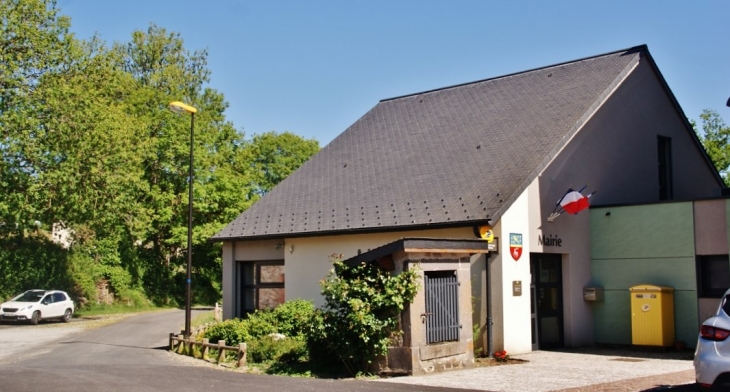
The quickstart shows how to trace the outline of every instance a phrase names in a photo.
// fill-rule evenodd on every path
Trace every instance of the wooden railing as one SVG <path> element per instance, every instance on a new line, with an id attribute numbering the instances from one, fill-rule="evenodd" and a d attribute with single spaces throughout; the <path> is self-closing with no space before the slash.
<path id="1" fill-rule="evenodd" d="M 225 355 L 225 351 L 230 351 L 235 352 L 237 357 L 236 366 L 243 369 L 246 365 L 247 343 L 240 343 L 237 347 L 231 346 L 226 346 L 224 340 L 220 340 L 214 344 L 210 343 L 207 338 L 197 341 L 190 339 L 185 339 L 183 335 L 175 335 L 170 332 L 169 341 L 169 346 L 171 351 L 195 357 L 193 347 L 198 346 L 202 348 L 202 359 L 209 360 L 208 356 L 210 348 L 217 349 L 216 363 L 220 364 L 224 363 Z"/>

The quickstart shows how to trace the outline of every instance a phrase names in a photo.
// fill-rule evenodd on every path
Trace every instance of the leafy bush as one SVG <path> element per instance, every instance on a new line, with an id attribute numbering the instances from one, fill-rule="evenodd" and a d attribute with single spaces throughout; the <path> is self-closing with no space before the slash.
<path id="1" fill-rule="evenodd" d="M 373 263 L 366 263 L 353 267 L 346 266 L 338 257 L 332 257 L 334 268 L 321 283 L 322 291 L 326 301 L 325 307 L 313 316 L 308 338 L 310 354 L 316 353 L 316 360 L 326 360 L 338 357 L 352 375 L 366 370 L 376 357 L 386 354 L 392 335 L 398 333 L 398 317 L 407 304 L 411 303 L 419 288 L 417 273 L 413 268 L 395 275 L 382 270 Z"/>
<path id="2" fill-rule="evenodd" d="M 285 302 L 273 310 L 277 332 L 291 337 L 298 336 L 303 336 L 309 328 L 315 311 L 314 304 L 310 301 L 299 299 Z"/>
<path id="3" fill-rule="evenodd" d="M 249 324 L 239 319 L 231 319 L 213 325 L 207 329 L 204 336 L 212 343 L 216 343 L 220 340 L 225 340 L 226 344 L 233 346 L 238 344 L 238 343 L 251 341 L 252 338 L 249 332 Z"/>
<path id="4" fill-rule="evenodd" d="M 417 270 L 409 269 L 396 275 L 380 269 L 375 264 L 364 264 L 354 267 L 348 267 L 337 257 L 332 260 L 334 268 L 321 283 L 322 291 L 326 301 L 325 308 L 315 310 L 313 302 L 302 300 L 288 301 L 272 310 L 258 310 L 243 320 L 229 320 L 210 326 L 204 335 L 213 343 L 223 338 L 227 345 L 234 346 L 242 342 L 247 343 L 248 357 L 252 363 L 274 362 L 268 367 L 273 373 L 302 372 L 300 368 L 308 359 L 310 368 L 305 374 L 315 366 L 331 374 L 340 373 L 345 370 L 353 375 L 365 371 L 376 357 L 387 353 L 393 335 L 401 332 L 398 328 L 399 316 L 406 306 L 413 301 L 419 287 Z"/>
<path id="5" fill-rule="evenodd" d="M 314 312 L 314 306 L 312 302 L 299 299 L 286 302 L 272 310 L 258 310 L 251 314 L 244 320 L 237 319 L 229 320 L 213 325 L 206 331 L 205 336 L 214 343 L 221 339 L 225 340 L 227 345 L 236 345 L 243 342 L 250 344 L 257 339 L 276 333 L 294 338 L 303 336 L 304 331 L 308 329 Z M 264 345 L 267 343 L 259 343 Z"/>
<path id="6" fill-rule="evenodd" d="M 247 344 L 247 348 L 248 358 L 253 362 L 261 363 L 262 362 L 275 361 L 285 363 L 304 362 L 308 357 L 308 352 L 306 342 L 303 338 L 289 337 L 279 338 L 273 334 L 264 336 L 254 339 Z"/>

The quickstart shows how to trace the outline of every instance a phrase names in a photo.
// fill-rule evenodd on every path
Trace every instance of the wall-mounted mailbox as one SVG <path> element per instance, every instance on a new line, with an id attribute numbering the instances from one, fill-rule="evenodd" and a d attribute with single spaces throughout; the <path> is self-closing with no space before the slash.
<path id="1" fill-rule="evenodd" d="M 513 281 L 513 296 L 521 296 L 522 294 L 522 281 Z"/>
<path id="2" fill-rule="evenodd" d="M 602 287 L 584 287 L 583 292 L 584 297 L 584 301 L 591 302 L 600 301 L 604 301 L 604 291 Z"/>

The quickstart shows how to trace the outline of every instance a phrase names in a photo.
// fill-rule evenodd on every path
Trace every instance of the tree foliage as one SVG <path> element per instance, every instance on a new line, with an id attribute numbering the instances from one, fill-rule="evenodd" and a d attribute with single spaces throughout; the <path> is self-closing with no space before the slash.
<path id="1" fill-rule="evenodd" d="M 60 14 L 54 0 L 0 0 L 0 131 L 0 238 L 19 252 L 0 254 L 0 276 L 10 276 L 0 287 L 0 299 L 32 286 L 64 288 L 93 302 L 95 286 L 101 281 L 109 281 L 118 297 L 129 300 L 151 299 L 159 303 L 175 303 L 183 298 L 187 243 L 188 177 L 191 117 L 170 112 L 168 102 L 181 100 L 197 108 L 194 129 L 194 189 L 193 282 L 195 301 L 209 303 L 219 300 L 221 279 L 220 246 L 206 241 L 319 149 L 317 142 L 288 133 L 268 133 L 247 139 L 224 116 L 228 106 L 223 94 L 207 86 L 212 75 L 207 66 L 207 50 L 188 51 L 181 36 L 152 23 L 146 30 L 133 31 L 129 42 L 119 42 L 109 46 L 97 37 L 81 41 L 69 33 L 70 19 Z M 68 250 L 47 240 L 53 223 L 62 223 L 73 236 Z M 51 268 L 46 261 L 23 259 L 40 255 L 56 262 L 52 268 L 57 280 L 38 280 Z M 28 267 L 37 265 L 42 270 L 28 271 Z"/>
<path id="2" fill-rule="evenodd" d="M 730 167 L 730 144 L 728 144 L 730 137 L 730 129 L 716 111 L 706 109 L 700 116 L 702 127 L 702 132 L 698 132 L 694 121 L 692 124 L 704 147 L 723 179 L 726 186 L 730 186 L 730 179 L 728 176 L 728 170 Z"/>

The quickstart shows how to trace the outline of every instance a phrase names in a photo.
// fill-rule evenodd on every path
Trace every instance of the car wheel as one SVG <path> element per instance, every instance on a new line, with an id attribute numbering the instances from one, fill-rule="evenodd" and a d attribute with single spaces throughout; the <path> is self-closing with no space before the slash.
<path id="1" fill-rule="evenodd" d="M 37 325 L 41 317 L 41 315 L 39 311 L 35 311 L 32 315 L 30 319 L 30 324 L 35 325 Z"/>
<path id="2" fill-rule="evenodd" d="M 72 313 L 71 309 L 66 309 L 63 316 L 62 316 L 61 320 L 66 323 L 70 322 L 70 321 L 72 317 Z"/>

